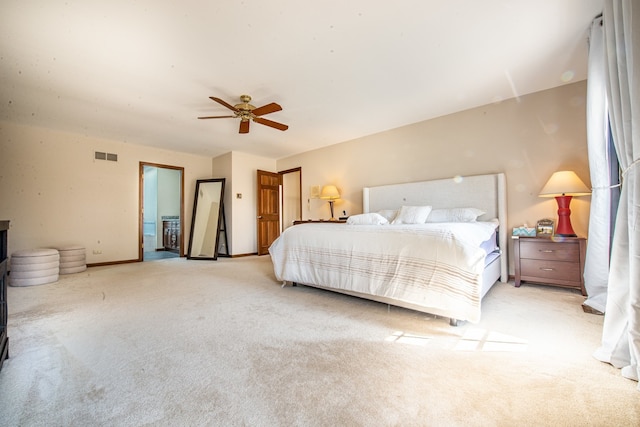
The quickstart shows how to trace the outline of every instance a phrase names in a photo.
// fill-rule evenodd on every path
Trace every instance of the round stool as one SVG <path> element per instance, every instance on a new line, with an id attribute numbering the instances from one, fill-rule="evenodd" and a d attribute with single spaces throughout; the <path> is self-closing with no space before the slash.
<path id="1" fill-rule="evenodd" d="M 11 269 L 9 277 L 9 285 L 14 286 L 29 286 L 46 284 L 56 282 L 59 277 L 59 252 L 55 249 L 41 249 L 16 251 L 11 256 Z"/>
<path id="2" fill-rule="evenodd" d="M 81 272 L 86 270 L 86 255 L 85 248 L 81 246 L 69 246 L 65 247 L 61 247 L 57 248 L 60 255 L 59 266 L 59 274 L 69 274 Z"/>

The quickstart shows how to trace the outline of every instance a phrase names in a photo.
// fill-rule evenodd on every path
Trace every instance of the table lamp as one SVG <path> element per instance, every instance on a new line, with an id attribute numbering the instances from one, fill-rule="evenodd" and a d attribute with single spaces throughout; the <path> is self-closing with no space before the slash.
<path id="1" fill-rule="evenodd" d="M 331 216 L 330 221 L 338 221 L 334 216 L 334 201 L 341 198 L 338 190 L 335 185 L 324 185 L 321 191 L 320 199 L 329 200 L 330 210 Z"/>
<path id="2" fill-rule="evenodd" d="M 555 235 L 563 237 L 577 237 L 572 227 L 570 217 L 571 213 L 570 204 L 572 197 L 590 195 L 591 191 L 573 171 L 558 171 L 553 174 L 540 192 L 539 197 L 555 197 L 558 205 L 558 223 L 556 229 Z"/>

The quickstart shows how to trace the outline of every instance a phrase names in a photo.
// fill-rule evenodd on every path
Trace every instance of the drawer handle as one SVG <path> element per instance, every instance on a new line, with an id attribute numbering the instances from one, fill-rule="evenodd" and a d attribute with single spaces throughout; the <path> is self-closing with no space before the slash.
<path id="1" fill-rule="evenodd" d="M 541 266 L 540 270 L 547 271 L 554 271 L 554 269 L 552 268 L 542 268 Z"/>
<path id="2" fill-rule="evenodd" d="M 554 250 L 540 250 L 540 252 L 547 253 L 553 253 L 556 251 Z"/>

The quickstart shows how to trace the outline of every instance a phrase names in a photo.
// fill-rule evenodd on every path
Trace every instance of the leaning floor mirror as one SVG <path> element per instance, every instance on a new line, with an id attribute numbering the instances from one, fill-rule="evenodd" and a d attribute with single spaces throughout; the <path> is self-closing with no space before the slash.
<path id="1" fill-rule="evenodd" d="M 211 260 L 216 260 L 219 254 L 220 247 L 227 248 L 223 201 L 224 197 L 225 178 L 214 178 L 216 179 L 197 180 L 195 194 L 190 236 L 187 257 L 188 259 Z M 221 233 L 223 241 L 221 243 Z"/>

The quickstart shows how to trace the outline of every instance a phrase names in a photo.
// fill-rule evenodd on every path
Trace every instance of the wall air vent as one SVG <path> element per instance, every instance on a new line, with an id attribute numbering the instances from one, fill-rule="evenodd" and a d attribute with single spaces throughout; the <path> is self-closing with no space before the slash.
<path id="1" fill-rule="evenodd" d="M 96 151 L 94 154 L 94 158 L 97 160 L 105 160 L 117 162 L 118 160 L 118 155 L 113 153 L 109 153 L 101 152 Z"/>

